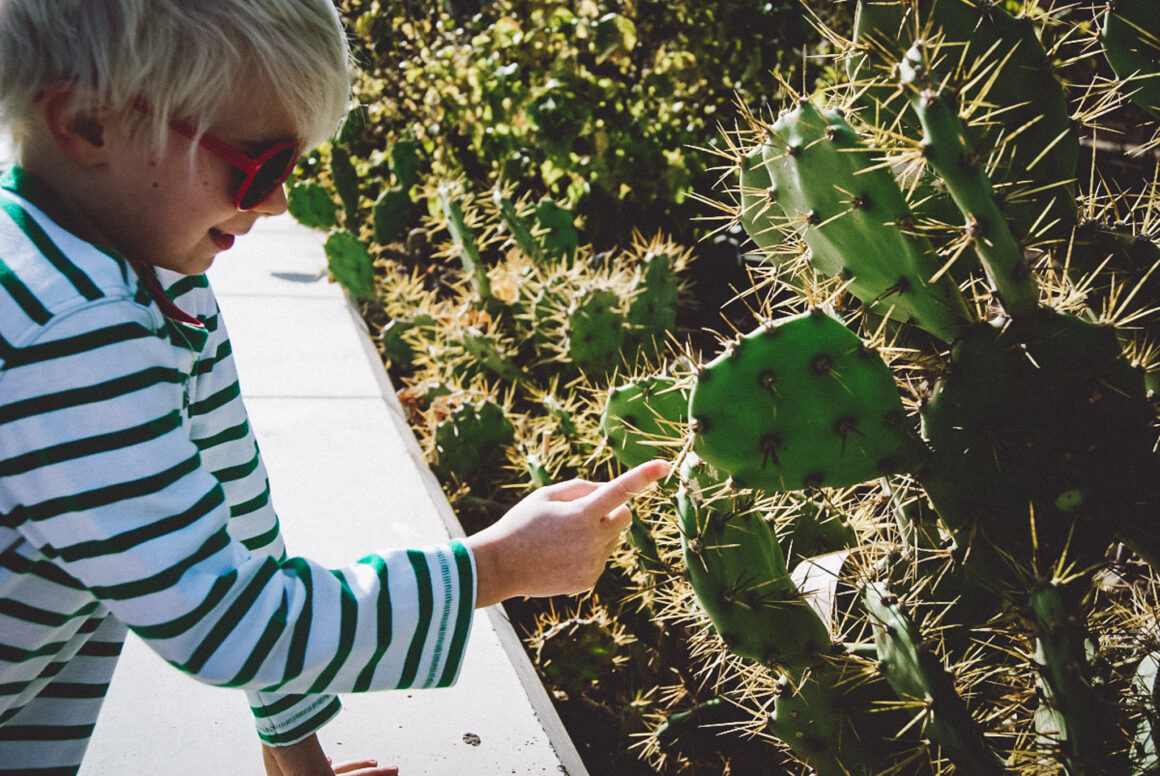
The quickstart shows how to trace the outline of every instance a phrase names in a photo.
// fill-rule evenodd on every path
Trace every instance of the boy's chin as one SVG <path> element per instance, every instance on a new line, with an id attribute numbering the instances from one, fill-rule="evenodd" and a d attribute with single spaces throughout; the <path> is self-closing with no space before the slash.
<path id="1" fill-rule="evenodd" d="M 217 255 L 216 252 L 201 255 L 184 257 L 180 259 L 163 259 L 150 262 L 154 266 L 184 275 L 196 275 L 203 274 L 209 269 Z"/>

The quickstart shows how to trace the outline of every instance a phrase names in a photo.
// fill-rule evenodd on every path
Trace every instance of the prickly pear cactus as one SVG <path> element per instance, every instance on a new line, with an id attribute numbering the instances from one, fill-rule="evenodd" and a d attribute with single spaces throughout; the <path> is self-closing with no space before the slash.
<path id="1" fill-rule="evenodd" d="M 1122 355 L 1114 330 L 1044 308 L 1022 318 L 980 324 L 963 333 L 952 349 L 949 371 L 929 398 L 922 412 L 922 430 L 934 453 L 929 466 L 920 476 L 930 499 L 948 529 L 967 543 L 969 535 L 981 536 L 1018 557 L 1030 557 L 1033 550 L 1053 558 L 1070 546 L 1070 556 L 1083 567 L 1100 562 L 1120 523 L 1143 518 L 1136 503 L 1150 474 L 1152 414 L 1144 395 L 1143 376 Z"/>
<path id="2" fill-rule="evenodd" d="M 626 318 L 629 328 L 625 351 L 642 350 L 653 357 L 663 351 L 668 334 L 677 329 L 677 312 L 681 289 L 679 271 L 685 257 L 674 255 L 658 238 L 648 243 L 637 242 L 636 249 L 644 252 L 638 259 L 640 268 L 639 279 L 635 285 Z"/>
<path id="3" fill-rule="evenodd" d="M 336 231 L 327 238 L 324 248 L 330 273 L 356 300 L 365 300 L 373 297 L 375 291 L 373 261 L 365 245 L 353 234 L 347 231 Z"/>
<path id="4" fill-rule="evenodd" d="M 317 183 L 297 181 L 289 187 L 287 194 L 289 212 L 297 221 L 308 227 L 319 229 L 329 229 L 337 226 L 337 207 L 326 188 Z"/>
<path id="5" fill-rule="evenodd" d="M 1103 52 L 1118 77 L 1122 79 L 1124 88 L 1131 100 L 1154 116 L 1160 118 L 1160 19 L 1153 4 L 1145 0 L 1115 0 L 1108 3 L 1100 35 Z"/>
<path id="6" fill-rule="evenodd" d="M 676 500 L 684 557 L 690 581 L 717 632 L 733 652 L 765 664 L 793 666 L 799 670 L 818 664 L 831 642 L 824 623 L 799 592 L 791 578 L 775 530 L 753 506 L 744 492 L 737 492 L 719 470 L 690 456 L 682 470 L 682 486 Z"/>
<path id="7" fill-rule="evenodd" d="M 894 71 L 917 39 L 942 44 L 938 58 L 929 64 L 966 121 L 965 138 L 975 152 L 974 166 L 986 165 L 990 178 L 1002 193 L 1004 215 L 1018 239 L 1031 243 L 1054 243 L 1065 239 L 1076 222 L 1074 199 L 1080 139 L 1071 119 L 1065 87 L 1052 72 L 1052 56 L 1041 41 L 1042 30 L 1027 16 L 1014 16 L 994 2 L 919 0 L 912 2 L 858 3 L 847 63 L 852 88 L 861 93 L 857 99 L 878 126 L 905 133 L 918 133 L 916 117 L 905 109 L 907 100 L 893 82 Z M 927 184 L 935 184 L 928 197 L 938 200 L 941 187 L 934 178 L 924 177 Z M 950 212 L 929 202 L 918 206 L 944 216 Z"/>
<path id="8" fill-rule="evenodd" d="M 700 371 L 690 397 L 695 452 L 709 463 L 729 472 L 739 486 L 777 491 L 845 486 L 918 466 L 924 452 L 908 423 L 892 373 L 879 356 L 841 323 L 819 309 L 767 325 L 741 338 Z"/>
<path id="9" fill-rule="evenodd" d="M 395 186 L 383 189 L 375 200 L 372 210 L 372 225 L 374 238 L 377 243 L 386 244 L 403 239 L 409 209 L 412 203 L 405 189 L 400 186 Z"/>
<path id="10" fill-rule="evenodd" d="M 623 300 L 613 289 L 595 286 L 582 290 L 574 299 L 567 315 L 567 352 L 570 359 L 585 375 L 604 376 L 612 374 L 619 364 L 621 357 L 621 347 L 624 340 L 625 320 Z"/>
<path id="11" fill-rule="evenodd" d="M 1003 764 L 984 740 L 982 729 L 972 716 L 966 703 L 955 688 L 953 677 L 928 645 L 923 644 L 917 628 L 899 605 L 898 599 L 881 583 L 871 583 L 864 588 L 863 595 L 867 613 L 873 624 L 874 642 L 881 670 L 901 701 L 939 709 L 927 717 L 925 729 L 930 738 L 941 746 L 961 772 L 980 775 L 1004 773 Z"/>
<path id="12" fill-rule="evenodd" d="M 753 108 L 714 147 L 726 169 L 716 246 L 741 238 L 753 286 L 736 288 L 755 325 L 734 322 L 684 341 L 682 306 L 699 292 L 680 278 L 689 253 L 662 240 L 613 249 L 583 245 L 584 217 L 536 191 L 519 197 L 502 183 L 473 191 L 461 181 L 416 185 L 416 147 L 401 142 L 353 162 L 356 170 L 391 168 L 381 187 L 341 190 L 342 154 L 321 154 L 320 173 L 337 191 L 323 203 L 296 183 L 292 206 L 372 247 L 370 290 L 385 312 L 372 322 L 392 371 L 403 372 L 401 398 L 461 518 L 488 522 L 525 489 L 574 476 L 602 476 L 655 456 L 674 458 L 682 475 L 633 503 L 632 527 L 584 615 L 560 616 L 538 628 L 540 672 L 558 693 L 592 707 L 597 690 L 617 695 L 603 715 L 644 742 L 644 756 L 682 774 L 678 752 L 711 748 L 729 732 L 770 750 L 767 768 L 709 767 L 705 773 L 767 773 L 786 751 L 817 776 L 1143 774 L 1156 772 L 1159 585 L 1148 564 L 1160 563 L 1155 386 L 1160 385 L 1160 256 L 1154 139 L 1122 157 L 1114 146 L 1153 131 L 1156 8 L 1146 0 L 1082 3 L 1035 0 L 861 0 L 848 29 L 825 29 L 827 66 L 821 79 L 777 108 Z M 400 209 L 426 205 L 449 268 L 409 275 L 390 262 Z M 536 106 L 536 126 L 560 128 L 572 109 L 554 86 Z M 609 68 L 627 62 L 629 53 L 594 37 L 590 53 Z M 340 214 L 373 203 L 372 222 L 357 233 Z"/>
<path id="13" fill-rule="evenodd" d="M 360 178 L 355 168 L 349 152 L 340 145 L 334 145 L 331 150 L 331 176 L 345 210 L 344 224 L 349 228 L 354 227 L 358 222 L 361 196 L 360 189 Z"/>
<path id="14" fill-rule="evenodd" d="M 503 446 L 511 442 L 514 434 L 514 428 L 501 406 L 490 400 L 475 404 L 464 404 L 436 426 L 434 433 L 435 457 L 434 469 L 439 476 L 449 478 L 453 476 L 460 481 L 467 482 L 498 462 Z"/>
<path id="15" fill-rule="evenodd" d="M 623 658 L 622 650 L 629 639 L 621 626 L 598 614 L 585 616 L 568 617 L 553 621 L 549 618 L 541 618 L 540 627 L 530 640 L 539 667 L 553 686 L 574 695 L 582 694 L 607 675 L 617 660 Z"/>
<path id="16" fill-rule="evenodd" d="M 726 135 L 725 155 L 733 171 L 729 228 L 742 230 L 762 257 L 749 298 L 765 323 L 753 332 L 723 340 L 720 354 L 688 366 L 689 427 L 682 453 L 682 483 L 668 519 L 642 516 L 664 561 L 676 530 L 685 577 L 667 582 L 674 621 L 701 618 L 705 670 L 736 704 L 752 710 L 753 729 L 777 739 L 818 776 L 861 774 L 1144 774 L 1155 769 L 1155 651 L 1160 590 L 1146 564 L 1160 563 L 1160 466 L 1155 405 L 1157 270 L 1158 169 L 1146 169 L 1140 191 L 1122 194 L 1100 182 L 1099 153 L 1088 182 L 1079 174 L 1080 138 L 1090 147 L 1101 115 L 1147 92 L 1155 62 L 1114 63 L 1120 81 L 1075 83 L 1087 73 L 1066 51 L 1142 52 L 1157 18 L 1130 1 L 1076 14 L 1073 7 L 960 0 L 864 1 L 858 4 L 853 34 L 828 31 L 850 80 L 799 97 L 775 116 L 750 115 L 751 126 Z M 844 518 L 823 533 L 816 517 L 832 509 Z"/>
<path id="17" fill-rule="evenodd" d="M 779 206 L 791 224 L 799 224 L 814 267 L 824 275 L 842 277 L 852 294 L 880 313 L 915 323 L 949 342 L 968 315 L 957 285 L 947 275 L 937 278 L 941 264 L 930 242 L 914 232 L 913 216 L 900 187 L 838 110 L 819 110 L 812 102 L 806 101 L 779 116 L 762 147 L 762 158 Z M 766 234 L 770 226 L 754 218 L 751 234 Z"/>
<path id="18" fill-rule="evenodd" d="M 664 450 L 666 443 L 680 436 L 686 421 L 689 394 L 674 377 L 658 375 L 614 387 L 608 397 L 601 415 L 600 426 L 617 460 L 627 467 L 632 467 L 660 457 L 667 457 Z"/>

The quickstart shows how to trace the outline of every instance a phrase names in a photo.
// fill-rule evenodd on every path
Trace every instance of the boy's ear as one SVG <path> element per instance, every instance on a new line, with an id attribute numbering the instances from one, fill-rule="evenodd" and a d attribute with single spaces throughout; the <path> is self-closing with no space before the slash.
<path id="1" fill-rule="evenodd" d="M 46 88 L 37 96 L 46 126 L 56 146 L 64 155 L 75 163 L 87 166 L 101 163 L 105 158 L 104 127 L 99 113 L 79 104 L 75 86 L 71 84 L 58 84 Z"/>

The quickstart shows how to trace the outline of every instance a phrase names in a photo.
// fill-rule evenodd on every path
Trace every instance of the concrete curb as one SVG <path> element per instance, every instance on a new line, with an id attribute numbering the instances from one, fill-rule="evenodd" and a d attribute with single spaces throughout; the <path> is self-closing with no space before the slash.
<path id="1" fill-rule="evenodd" d="M 552 701 L 512 624 L 501 606 L 493 606 L 485 610 L 515 670 L 532 706 L 567 774 L 571 776 L 587 776 L 588 772 L 571 738 L 559 717 Z M 360 312 L 353 301 L 347 295 L 348 308 L 357 329 L 364 333 L 362 341 L 372 363 L 377 367 L 376 373 L 382 395 L 405 446 L 420 468 L 422 481 L 451 538 L 463 538 L 465 533 L 437 479 L 428 466 L 391 383 Z"/>

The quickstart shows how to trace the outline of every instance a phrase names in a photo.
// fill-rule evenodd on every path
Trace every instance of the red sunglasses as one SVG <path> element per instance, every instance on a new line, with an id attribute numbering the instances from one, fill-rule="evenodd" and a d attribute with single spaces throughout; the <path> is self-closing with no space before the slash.
<path id="1" fill-rule="evenodd" d="M 301 143 L 290 140 L 276 142 L 256 156 L 252 156 L 209 133 L 198 134 L 193 126 L 184 120 L 174 119 L 169 122 L 170 129 L 189 139 L 197 138 L 199 145 L 238 169 L 241 174 L 234 183 L 233 206 L 244 212 L 256 208 L 271 196 L 289 177 L 301 155 Z M 145 115 L 151 115 L 152 111 L 148 102 L 143 99 L 137 99 L 132 106 Z M 40 102 L 44 96 L 44 90 L 35 95 L 34 102 Z"/>
<path id="2" fill-rule="evenodd" d="M 168 124 L 174 132 L 191 139 L 197 137 L 199 145 L 239 170 L 241 174 L 234 183 L 233 205 L 239 210 L 246 211 L 257 207 L 269 198 L 287 179 L 295 167 L 301 154 L 301 144 L 293 140 L 276 142 L 256 156 L 252 156 L 209 133 L 201 133 L 199 137 L 193 126 L 182 120 L 174 119 Z"/>

